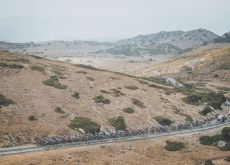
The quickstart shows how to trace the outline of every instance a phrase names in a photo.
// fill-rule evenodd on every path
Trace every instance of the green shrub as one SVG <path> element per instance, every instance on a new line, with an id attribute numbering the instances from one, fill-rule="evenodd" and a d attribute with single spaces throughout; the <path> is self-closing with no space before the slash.
<path id="1" fill-rule="evenodd" d="M 224 159 L 224 160 L 228 162 L 230 162 L 230 155 L 228 156 Z"/>
<path id="2" fill-rule="evenodd" d="M 136 86 L 132 85 L 128 86 L 126 86 L 124 87 L 131 90 L 135 90 L 140 89 Z"/>
<path id="3" fill-rule="evenodd" d="M 74 129 L 76 128 L 80 129 L 78 128 L 82 128 L 86 133 L 92 133 L 99 132 L 100 130 L 100 125 L 97 123 L 93 121 L 89 118 L 85 117 L 76 117 L 72 120 L 71 121 L 71 122 L 69 126 Z"/>
<path id="4" fill-rule="evenodd" d="M 202 98 L 200 95 L 193 94 L 188 96 L 184 98 L 183 97 L 183 101 L 189 104 L 195 105 L 199 105 Z"/>
<path id="5" fill-rule="evenodd" d="M 110 100 L 105 98 L 104 96 L 100 95 L 95 97 L 92 99 L 96 102 L 94 103 L 99 103 L 110 104 Z"/>
<path id="6" fill-rule="evenodd" d="M 117 130 L 125 130 L 127 128 L 124 118 L 125 117 L 119 116 L 116 118 L 111 118 L 109 119 L 109 123 Z"/>
<path id="7" fill-rule="evenodd" d="M 142 77 L 142 79 L 153 82 L 159 84 L 167 85 L 164 79 L 163 79 L 159 77 Z"/>
<path id="8" fill-rule="evenodd" d="M 34 116 L 32 115 L 28 117 L 29 122 L 30 121 L 34 121 L 38 119 Z"/>
<path id="9" fill-rule="evenodd" d="M 53 76 L 51 76 L 50 79 L 48 79 L 42 82 L 45 83 L 43 84 L 50 86 L 60 89 L 65 89 L 68 87 L 66 85 L 62 85 L 59 81 L 58 77 L 55 75 Z"/>
<path id="10" fill-rule="evenodd" d="M 133 108 L 129 107 L 125 108 L 122 110 L 127 113 L 134 113 L 135 111 Z"/>
<path id="11" fill-rule="evenodd" d="M 224 95 L 220 93 L 208 92 L 210 93 L 194 93 L 184 98 L 183 97 L 183 101 L 189 104 L 195 105 L 199 105 L 201 102 L 206 103 L 207 103 L 208 106 L 212 106 L 215 109 L 221 109 L 221 106 L 226 99 Z"/>
<path id="12" fill-rule="evenodd" d="M 223 103 L 224 102 L 226 101 L 226 98 L 223 94 L 219 93 L 210 92 L 208 93 L 203 94 L 202 98 L 202 102 L 206 103 L 210 106 L 211 106 L 215 109 L 222 109 L 221 106 Z"/>
<path id="13" fill-rule="evenodd" d="M 59 106 L 55 108 L 55 112 L 58 113 L 65 113 L 65 111 Z"/>
<path id="14" fill-rule="evenodd" d="M 230 127 L 226 127 L 222 129 L 222 135 L 224 140 L 226 141 L 230 141 Z"/>
<path id="15" fill-rule="evenodd" d="M 79 92 L 74 92 L 74 94 L 72 94 L 72 98 L 73 97 L 77 99 L 81 98 L 80 97 L 80 96 Z"/>
<path id="16" fill-rule="evenodd" d="M 32 71 L 36 70 L 41 72 L 44 71 L 44 68 L 40 66 L 34 65 L 35 66 L 30 66 L 31 70 L 34 70 Z"/>
<path id="17" fill-rule="evenodd" d="M 220 140 L 222 140 L 222 135 L 220 134 L 216 134 L 218 135 L 210 136 L 201 136 L 199 139 L 201 144 L 204 145 L 211 145 L 218 142 Z"/>
<path id="18" fill-rule="evenodd" d="M 205 116 L 209 113 L 213 111 L 210 107 L 206 107 L 200 112 L 199 113 L 204 116 Z"/>
<path id="19" fill-rule="evenodd" d="M 144 103 L 134 98 L 131 99 L 133 104 L 142 108 L 145 108 Z"/>
<path id="20" fill-rule="evenodd" d="M 120 91 L 116 89 L 112 89 L 112 95 L 116 97 L 122 96 L 126 95 Z"/>
<path id="21" fill-rule="evenodd" d="M 14 69 L 20 69 L 24 68 L 24 66 L 16 64 L 12 64 L 0 63 L 0 67 Z"/>
<path id="22" fill-rule="evenodd" d="M 210 160 L 205 160 L 204 165 L 216 165 L 211 161 L 213 160 L 208 159 Z"/>
<path id="23" fill-rule="evenodd" d="M 165 126 L 170 126 L 173 122 L 168 118 L 160 116 L 156 116 L 158 117 L 154 117 L 154 118 L 160 125 Z"/>
<path id="24" fill-rule="evenodd" d="M 105 90 L 100 90 L 100 92 L 106 94 L 110 94 L 110 92 Z"/>
<path id="25" fill-rule="evenodd" d="M 226 142 L 226 143 L 223 149 L 222 150 L 226 151 L 230 151 L 230 142 Z"/>
<path id="26" fill-rule="evenodd" d="M 87 74 L 87 72 L 83 71 L 78 71 L 75 73 Z"/>
<path id="27" fill-rule="evenodd" d="M 61 79 L 65 79 L 64 75 L 61 71 L 55 70 L 52 72 L 56 74 L 55 76 L 56 76 Z"/>
<path id="28" fill-rule="evenodd" d="M 95 81 L 95 79 L 91 77 L 87 77 L 87 79 L 91 81 Z"/>
<path id="29" fill-rule="evenodd" d="M 0 108 L 3 106 L 8 106 L 12 104 L 15 104 L 15 102 L 5 97 L 4 95 L 0 94 Z"/>
<path id="30" fill-rule="evenodd" d="M 166 146 L 164 148 L 169 151 L 179 151 L 183 149 L 184 147 L 185 149 L 185 144 L 181 142 L 170 141 L 166 141 Z"/>

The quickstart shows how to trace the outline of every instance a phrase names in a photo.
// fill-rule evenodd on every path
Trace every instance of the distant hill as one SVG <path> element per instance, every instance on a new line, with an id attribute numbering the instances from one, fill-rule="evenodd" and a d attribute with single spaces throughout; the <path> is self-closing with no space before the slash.
<path id="1" fill-rule="evenodd" d="M 141 35 L 136 36 L 136 37 L 124 40 L 122 40 L 114 44 L 114 47 L 111 48 L 107 50 L 109 52 L 113 54 L 123 54 L 130 55 L 151 54 L 153 55 L 158 54 L 177 54 L 188 49 L 190 49 L 196 46 L 202 45 L 202 44 L 213 41 L 214 39 L 218 38 L 218 35 L 217 35 L 212 32 L 205 29 L 196 29 L 198 30 L 186 31 L 187 32 L 181 31 L 173 31 L 167 32 L 163 31 L 155 34 Z"/>
<path id="2" fill-rule="evenodd" d="M 35 42 L 23 43 L 18 43 L 0 42 L 0 50 L 8 50 L 14 52 L 18 52 L 24 54 L 35 54 L 44 57 L 77 56 L 80 55 L 109 54 L 107 53 L 115 55 L 119 54 L 126 55 L 137 55 L 135 56 L 144 55 L 169 55 L 167 54 L 175 55 L 189 50 L 193 48 L 213 41 L 216 39 L 216 42 L 219 42 L 224 39 L 224 37 L 220 37 L 212 32 L 205 29 L 196 29 L 198 30 L 186 31 L 168 31 L 170 32 L 163 31 L 155 34 L 141 35 L 132 38 L 121 40 L 115 43 L 107 42 L 85 41 L 49 41 L 34 43 Z"/>
<path id="3" fill-rule="evenodd" d="M 217 43 L 229 43 L 230 41 L 230 32 L 229 32 L 227 33 L 226 33 L 222 36 L 215 39 L 214 42 Z"/>

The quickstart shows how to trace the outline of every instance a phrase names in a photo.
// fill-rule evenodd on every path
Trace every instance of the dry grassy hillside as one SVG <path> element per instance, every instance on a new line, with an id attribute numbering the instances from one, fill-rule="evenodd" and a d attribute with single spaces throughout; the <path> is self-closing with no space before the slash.
<path id="1" fill-rule="evenodd" d="M 184 121 L 191 118 L 195 119 L 204 118 L 198 113 L 205 107 L 202 105 L 198 106 L 186 104 L 181 98 L 185 97 L 183 93 L 175 91 L 168 95 L 167 90 L 174 90 L 169 87 L 160 87 L 157 85 L 151 85 L 151 82 L 141 81 L 136 77 L 106 71 L 83 65 L 73 65 L 61 62 L 43 59 L 33 56 L 22 56 L 7 52 L 0 52 L 0 97 L 6 104 L 0 107 L 0 146 L 13 146 L 33 142 L 33 139 L 37 136 L 67 133 L 74 134 L 78 131 L 69 127 L 71 121 L 76 117 L 87 117 L 101 126 L 101 130 L 115 130 L 110 124 L 109 119 L 120 116 L 123 116 L 126 124 L 128 128 L 135 128 L 159 124 L 153 118 L 159 116 L 166 117 L 173 121 Z M 128 113 L 126 108 L 132 108 L 134 112 Z"/>
<path id="2" fill-rule="evenodd" d="M 182 56 L 174 58 L 166 62 L 161 63 L 144 69 L 137 72 L 135 75 L 155 76 L 162 75 L 175 75 L 183 78 L 184 77 L 192 78 L 192 79 L 196 78 L 197 80 L 202 79 L 202 78 L 207 80 L 208 79 L 217 78 L 228 81 L 230 76 L 230 45 L 229 45 L 222 48 L 201 48 L 203 47 L 196 49 L 195 50 Z"/>

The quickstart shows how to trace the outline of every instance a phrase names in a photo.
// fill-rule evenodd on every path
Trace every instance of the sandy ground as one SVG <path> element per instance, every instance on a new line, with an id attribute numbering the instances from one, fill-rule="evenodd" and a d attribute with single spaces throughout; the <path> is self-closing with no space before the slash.
<path id="1" fill-rule="evenodd" d="M 65 57 L 58 57 L 57 60 L 64 61 L 75 64 L 82 64 L 91 65 L 95 67 L 112 71 L 127 73 L 131 74 L 132 73 L 150 66 L 163 62 L 172 57 L 170 56 L 142 56 L 138 57 L 134 56 L 122 56 L 116 55 L 112 56 L 104 55 L 105 56 L 99 55 L 91 56 L 87 56 L 83 55 L 85 56 Z"/>
<path id="2" fill-rule="evenodd" d="M 204 161 L 211 158 L 216 165 L 227 165 L 228 163 L 223 160 L 226 156 L 230 155 L 230 152 L 221 151 L 217 148 L 213 146 L 204 146 L 200 144 L 198 138 L 202 135 L 213 135 L 221 131 L 219 130 L 198 133 L 192 134 L 180 135 L 172 137 L 166 137 L 158 139 L 142 140 L 135 141 L 129 142 L 124 142 L 109 144 L 100 145 L 86 146 L 64 149 L 59 149 L 41 152 L 21 154 L 18 155 L 4 156 L 0 158 L 0 165 L 54 165 L 58 164 L 79 165 L 146 165 L 166 165 L 170 164 L 175 165 L 198 165 L 203 164 Z M 167 140 L 183 142 L 187 146 L 180 151 L 166 151 L 164 148 L 166 139 Z"/>

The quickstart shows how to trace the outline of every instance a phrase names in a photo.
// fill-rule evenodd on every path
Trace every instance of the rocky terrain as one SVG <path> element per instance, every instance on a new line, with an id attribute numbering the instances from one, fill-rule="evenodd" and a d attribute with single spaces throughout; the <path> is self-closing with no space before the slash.
<path id="1" fill-rule="evenodd" d="M 140 35 L 133 38 L 122 40 L 114 44 L 116 45 L 109 49 L 107 51 L 113 54 L 121 54 L 132 55 L 149 54 L 153 55 L 166 54 L 178 54 L 200 45 L 207 43 L 212 41 L 218 37 L 219 36 L 205 29 L 196 29 L 198 30 L 186 31 L 187 32 L 181 31 L 170 31 L 168 32 L 164 31 L 154 34 Z"/>

